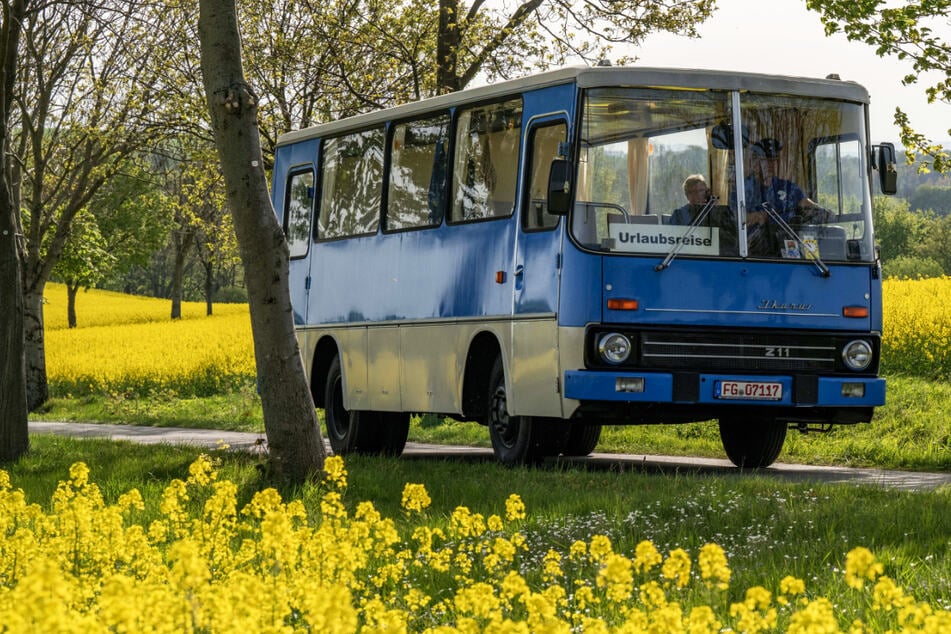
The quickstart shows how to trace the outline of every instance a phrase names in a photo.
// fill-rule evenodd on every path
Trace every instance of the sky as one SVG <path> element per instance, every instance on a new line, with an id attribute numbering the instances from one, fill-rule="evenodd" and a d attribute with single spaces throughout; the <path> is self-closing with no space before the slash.
<path id="1" fill-rule="evenodd" d="M 870 94 L 871 142 L 898 141 L 899 132 L 893 121 L 893 114 L 898 104 L 908 114 L 914 127 L 934 140 L 948 142 L 951 123 L 951 105 L 940 103 L 928 104 L 924 92 L 925 84 L 903 87 L 900 79 L 912 69 L 910 63 L 891 58 L 879 58 L 872 47 L 864 43 L 850 42 L 842 34 L 827 38 L 818 14 L 806 10 L 804 0 L 717 0 L 718 7 L 712 17 L 698 27 L 700 40 L 666 34 L 656 34 L 649 37 L 641 47 L 623 51 L 638 56 L 637 65 L 666 67 L 729 70 L 821 78 L 831 73 L 863 85 Z M 934 31 L 951 42 L 951 23 L 950 18 L 933 25 Z"/>

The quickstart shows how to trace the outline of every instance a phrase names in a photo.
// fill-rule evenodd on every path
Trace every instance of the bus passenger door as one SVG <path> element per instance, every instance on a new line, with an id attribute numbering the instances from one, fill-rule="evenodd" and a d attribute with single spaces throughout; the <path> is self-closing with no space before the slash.
<path id="1" fill-rule="evenodd" d="M 315 196 L 315 174 L 312 165 L 305 165 L 291 169 L 287 178 L 283 197 L 284 205 L 282 217 L 283 226 L 289 249 L 289 276 L 288 281 L 295 326 L 307 324 L 307 309 L 311 280 L 310 275 L 313 213 Z"/>
<path id="2" fill-rule="evenodd" d="M 513 275 L 514 301 L 512 378 L 515 384 L 513 414 L 523 413 L 540 416 L 561 416 L 560 399 L 558 395 L 557 313 L 561 260 L 560 247 L 565 224 L 561 217 L 548 212 L 547 198 L 548 176 L 552 160 L 558 156 L 560 146 L 567 141 L 567 114 L 533 118 L 526 132 L 523 178 Z"/>

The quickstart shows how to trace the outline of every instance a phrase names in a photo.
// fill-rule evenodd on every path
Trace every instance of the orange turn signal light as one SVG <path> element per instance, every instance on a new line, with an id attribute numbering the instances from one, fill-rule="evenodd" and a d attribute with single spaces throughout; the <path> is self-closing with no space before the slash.
<path id="1" fill-rule="evenodd" d="M 501 284 L 505 283 L 505 271 L 497 271 L 495 275 L 495 280 L 497 284 Z"/>
<path id="2" fill-rule="evenodd" d="M 622 299 L 619 298 L 615 299 L 607 299 L 607 308 L 613 310 L 628 310 L 632 311 L 638 309 L 638 300 L 634 299 Z"/>
<path id="3" fill-rule="evenodd" d="M 845 306 L 842 310 L 843 316 L 849 318 L 866 318 L 869 314 L 868 308 L 863 306 Z"/>

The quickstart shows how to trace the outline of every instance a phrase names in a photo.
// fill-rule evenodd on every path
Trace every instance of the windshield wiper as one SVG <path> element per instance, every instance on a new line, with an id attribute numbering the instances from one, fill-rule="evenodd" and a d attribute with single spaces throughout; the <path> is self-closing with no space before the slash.
<path id="1" fill-rule="evenodd" d="M 761 207 L 767 214 L 771 218 L 778 224 L 789 237 L 796 241 L 799 246 L 802 250 L 803 256 L 808 258 L 811 253 L 811 259 L 820 272 L 823 277 L 830 277 L 830 269 L 821 260 L 818 252 L 808 248 L 803 240 L 798 234 L 782 217 L 772 206 L 767 203 L 763 203 Z"/>
<path id="2" fill-rule="evenodd" d="M 694 219 L 687 227 L 687 229 L 671 250 L 666 255 L 663 261 L 655 266 L 655 271 L 659 272 L 669 267 L 671 262 L 673 261 L 684 247 L 687 240 L 704 220 L 718 201 L 718 196 L 711 196 L 697 214 Z"/>

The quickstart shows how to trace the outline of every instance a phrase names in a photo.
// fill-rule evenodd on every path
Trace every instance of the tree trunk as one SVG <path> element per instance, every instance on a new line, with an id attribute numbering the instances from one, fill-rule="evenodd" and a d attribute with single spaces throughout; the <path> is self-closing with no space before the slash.
<path id="1" fill-rule="evenodd" d="M 184 292 L 184 273 L 187 255 L 188 250 L 191 244 L 191 238 L 187 235 L 186 236 L 174 239 L 173 267 L 170 294 L 171 296 L 171 319 L 180 319 L 182 315 L 181 311 Z"/>
<path id="2" fill-rule="evenodd" d="M 76 306 L 76 299 L 80 285 L 79 283 L 67 280 L 66 284 L 67 290 L 67 314 L 68 328 L 72 329 L 77 327 Z"/>
<path id="3" fill-rule="evenodd" d="M 436 77 L 438 94 L 445 94 L 459 90 L 459 78 L 457 74 L 458 54 L 460 43 L 459 20 L 460 21 L 458 0 L 439 0 L 438 31 L 436 58 Z"/>
<path id="4" fill-rule="evenodd" d="M 214 266 L 213 262 L 210 261 L 203 263 L 205 272 L 204 291 L 206 302 L 206 316 L 212 316 L 213 312 L 213 298 L 215 290 L 214 270 Z"/>
<path id="5" fill-rule="evenodd" d="M 257 120 L 257 98 L 246 82 L 242 66 L 240 37 L 234 0 L 199 0 L 199 32 L 203 81 L 216 143 L 247 281 L 258 382 L 272 469 L 284 477 L 299 482 L 323 469 L 325 452 L 294 329 L 288 282 L 289 250 L 271 205 L 264 169 Z"/>
<path id="6" fill-rule="evenodd" d="M 28 409 L 25 376 L 23 301 L 20 262 L 19 230 L 17 221 L 18 205 L 14 204 L 8 181 L 4 173 L 0 179 L 0 295 L 3 299 L 0 303 L 0 463 L 12 462 L 26 453 L 29 447 L 28 428 Z"/>
<path id="7" fill-rule="evenodd" d="M 24 339 L 22 274 L 23 238 L 19 220 L 19 202 L 8 161 L 9 133 L 9 115 L 18 64 L 18 53 L 22 25 L 26 9 L 26 0 L 15 0 L 11 3 L 3 2 L 0 24 L 0 42 L 2 58 L 0 62 L 0 299 L 0 394 L 0 464 L 15 461 L 28 452 L 29 444 Z"/>
<path id="8" fill-rule="evenodd" d="M 30 411 L 34 411 L 45 403 L 49 397 L 45 356 L 45 338 L 43 308 L 43 284 L 37 288 L 24 291 L 23 297 L 24 303 L 24 339 L 26 363 L 26 379 L 28 406 Z"/>

